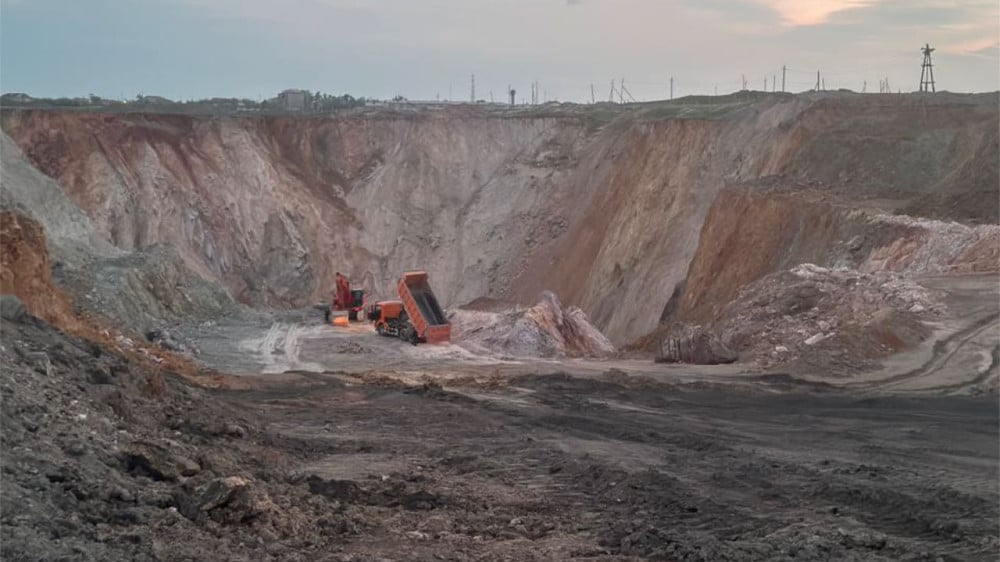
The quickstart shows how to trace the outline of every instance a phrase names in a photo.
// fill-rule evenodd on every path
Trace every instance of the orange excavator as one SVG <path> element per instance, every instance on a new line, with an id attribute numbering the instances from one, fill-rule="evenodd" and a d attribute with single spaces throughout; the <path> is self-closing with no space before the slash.
<path id="1" fill-rule="evenodd" d="M 357 321 L 365 307 L 365 293 L 363 289 L 359 289 L 351 290 L 348 278 L 339 272 L 335 273 L 335 287 L 334 294 L 331 306 L 326 310 L 325 319 L 328 324 L 338 316 L 333 313 L 347 311 L 347 316 L 349 321 Z"/>
<path id="2" fill-rule="evenodd" d="M 450 342 L 450 325 L 434 294 L 429 285 L 427 273 L 422 271 L 404 273 L 397 286 L 400 299 L 375 302 L 367 308 L 367 316 L 374 324 L 376 332 L 380 335 L 398 337 L 415 345 L 422 342 L 438 344 Z"/>

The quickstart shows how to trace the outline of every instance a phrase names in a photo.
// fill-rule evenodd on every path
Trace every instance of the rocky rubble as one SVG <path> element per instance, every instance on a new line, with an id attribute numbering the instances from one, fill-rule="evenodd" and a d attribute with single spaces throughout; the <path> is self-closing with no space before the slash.
<path id="1" fill-rule="evenodd" d="M 0 392 L 0 439 L 3 485 L 0 489 L 0 558 L 7 560 L 200 560 L 211 552 L 221 560 L 315 559 L 319 545 L 337 541 L 338 531 L 323 528 L 335 518 L 326 502 L 301 485 L 290 484 L 283 470 L 292 464 L 277 451 L 262 444 L 261 432 L 247 414 L 217 400 L 162 369 L 149 368 L 101 346 L 59 332 L 20 309 L 15 297 L 3 298 Z M 289 558 L 289 548 L 298 552 Z"/>
<path id="2" fill-rule="evenodd" d="M 536 305 L 529 307 L 514 306 L 503 311 L 469 310 L 460 309 L 452 311 L 449 316 L 452 326 L 452 337 L 454 342 L 471 350 L 517 357 L 606 357 L 615 352 L 614 347 L 606 337 L 590 323 L 585 313 L 577 307 L 564 308 L 556 295 L 549 291 L 545 291 Z"/>
<path id="3" fill-rule="evenodd" d="M 1000 267 L 1000 224 L 970 226 L 958 223 L 899 215 L 880 214 L 868 219 L 871 224 L 892 229 L 896 234 L 890 241 L 873 249 L 857 269 L 871 273 L 885 270 L 914 275 L 932 275 L 952 273 L 973 273 L 997 271 Z"/>
<path id="4" fill-rule="evenodd" d="M 802 264 L 789 270 L 769 275 L 743 288 L 735 299 L 720 310 L 718 321 L 705 326 L 676 325 L 661 341 L 660 360 L 700 363 L 726 362 L 734 351 L 742 361 L 766 367 L 798 361 L 808 363 L 829 362 L 829 370 L 853 371 L 873 364 L 875 360 L 919 342 L 930 332 L 923 322 L 941 313 L 943 308 L 926 289 L 898 274 L 884 271 L 869 273 L 848 269 L 829 269 L 810 264 Z"/>

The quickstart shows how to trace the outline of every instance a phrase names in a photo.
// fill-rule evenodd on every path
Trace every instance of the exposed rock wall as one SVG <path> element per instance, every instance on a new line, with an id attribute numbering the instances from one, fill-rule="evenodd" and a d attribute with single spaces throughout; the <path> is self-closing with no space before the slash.
<path id="1" fill-rule="evenodd" d="M 223 118 L 5 110 L 2 125 L 35 166 L 58 182 L 108 242 L 125 251 L 160 243 L 175 247 L 183 262 L 207 279 L 220 281 L 238 300 L 255 305 L 304 305 L 327 297 L 333 272 L 340 270 L 378 296 L 392 296 L 395 278 L 407 268 L 430 270 L 436 292 L 446 306 L 485 296 L 531 303 L 542 289 L 550 289 L 581 309 L 616 343 L 627 342 L 657 326 L 669 299 L 686 278 L 701 237 L 724 223 L 703 225 L 720 189 L 734 185 L 803 187 L 856 199 L 889 198 L 890 208 L 952 195 L 964 184 L 984 185 L 997 150 L 986 126 L 997 121 L 995 99 L 988 96 L 891 97 L 774 95 L 697 100 L 625 109 L 609 122 L 598 122 L 588 107 L 551 114 L 507 114 L 472 108 L 314 118 Z M 983 211 L 952 203 L 934 212 L 952 218 L 979 220 Z M 749 281 L 783 265 L 770 258 L 732 278 Z M 833 223 L 816 230 L 805 222 L 795 239 L 818 244 Z M 789 242 L 783 235 L 760 241 L 778 247 Z"/>
<path id="2" fill-rule="evenodd" d="M 768 192 L 750 188 L 724 190 L 715 201 L 702 227 L 699 248 L 692 262 L 686 283 L 663 319 L 701 323 L 718 319 L 723 309 L 743 287 L 769 274 L 807 263 L 836 268 L 851 268 L 867 273 L 886 271 L 913 276 L 1000 271 L 1000 225 L 972 225 L 887 214 L 877 209 L 861 210 L 837 197 L 812 190 Z"/>

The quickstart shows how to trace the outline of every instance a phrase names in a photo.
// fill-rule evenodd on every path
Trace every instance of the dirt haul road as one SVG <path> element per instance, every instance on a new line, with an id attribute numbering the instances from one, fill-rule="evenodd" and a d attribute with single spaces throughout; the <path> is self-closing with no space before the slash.
<path id="1" fill-rule="evenodd" d="M 539 560 L 572 559 L 754 560 L 993 560 L 997 552 L 997 412 L 994 398 L 868 398 L 821 392 L 772 393 L 787 381 L 761 382 L 759 392 L 671 387 L 616 373 L 589 379 L 559 375 L 517 377 L 503 390 L 462 389 L 449 392 L 435 386 L 377 388 L 313 374 L 314 386 L 239 392 L 225 398 L 265 419 L 273 445 L 301 459 L 295 476 L 359 526 L 357 533 L 332 548 L 331 560 Z"/>
<path id="2" fill-rule="evenodd" d="M 236 316 L 208 324 L 178 328 L 190 340 L 199 342 L 198 361 L 218 371 L 254 376 L 290 372 L 367 375 L 373 371 L 410 384 L 430 382 L 447 386 L 453 382 L 492 385 L 505 384 L 511 377 L 544 372 L 560 372 L 587 378 L 613 370 L 667 384 L 711 383 L 753 388 L 759 380 L 747 372 L 787 378 L 806 384 L 867 394 L 952 394 L 977 395 L 996 391 L 1000 377 L 1000 319 L 996 305 L 1000 296 L 1000 277 L 993 273 L 924 277 L 919 283 L 939 296 L 949 312 L 926 324 L 932 334 L 913 348 L 889 357 L 878 369 L 860 372 L 837 368 L 837 356 L 827 356 L 817 349 L 811 362 L 786 364 L 763 370 L 748 364 L 717 365 L 655 364 L 646 357 L 596 359 L 523 357 L 494 353 L 464 341 L 445 346 L 411 346 L 395 338 L 377 336 L 369 322 L 352 323 L 349 328 L 336 328 L 322 322 L 322 314 L 312 309 Z"/>

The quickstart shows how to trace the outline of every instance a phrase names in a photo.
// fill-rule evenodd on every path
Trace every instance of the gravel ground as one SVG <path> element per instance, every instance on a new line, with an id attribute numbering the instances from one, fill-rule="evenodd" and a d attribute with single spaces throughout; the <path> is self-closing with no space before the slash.
<path id="1" fill-rule="evenodd" d="M 500 388 L 407 386 L 393 379 L 304 373 L 262 376 L 247 390 L 206 391 L 189 386 L 167 373 L 140 369 L 92 345 L 66 337 L 30 319 L 3 322 L 2 441 L 3 559 L 90 560 L 202 560 L 209 552 L 215 560 L 637 560 L 995 560 L 998 553 L 998 416 L 995 398 L 861 396 L 781 377 L 765 377 L 750 391 L 709 384 L 668 385 L 615 371 L 592 378 L 553 374 L 514 377 Z"/>

